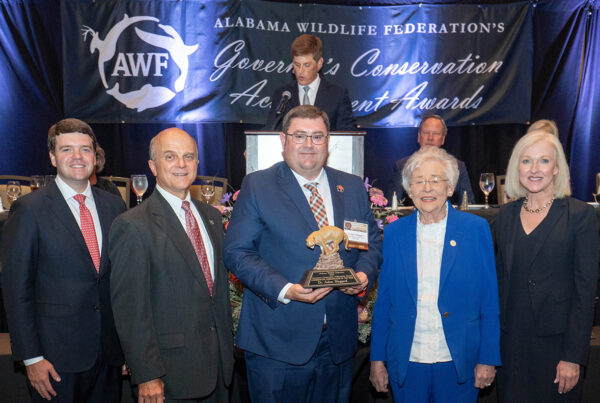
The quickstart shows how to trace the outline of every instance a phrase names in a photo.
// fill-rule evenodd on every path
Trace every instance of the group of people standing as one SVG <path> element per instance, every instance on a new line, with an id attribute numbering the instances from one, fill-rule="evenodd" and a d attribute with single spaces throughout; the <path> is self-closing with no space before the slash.
<path id="1" fill-rule="evenodd" d="M 587 363 L 598 275 L 598 231 L 596 215 L 592 206 L 570 197 L 569 170 L 563 149 L 557 135 L 547 130 L 533 128 L 516 143 L 507 167 L 505 191 L 514 201 L 502 206 L 494 225 L 495 245 L 487 221 L 474 215 L 455 210 L 448 201 L 454 192 L 460 175 L 459 161 L 435 145 L 425 145 L 404 162 L 401 174 L 402 185 L 415 205 L 416 212 L 391 224 L 384 229 L 383 259 L 373 320 L 371 347 L 371 381 L 378 391 L 386 391 L 391 387 L 395 402 L 473 402 L 477 400 L 477 389 L 489 387 L 497 376 L 498 397 L 501 402 L 578 402 L 581 395 L 583 368 Z M 442 118 L 425 117 L 434 121 Z"/>
<path id="2" fill-rule="evenodd" d="M 253 402 L 349 402 L 357 340 L 357 303 L 378 284 L 371 343 L 371 381 L 379 392 L 391 388 L 395 402 L 471 402 L 496 380 L 502 402 L 577 401 L 589 342 L 598 265 L 598 236 L 594 208 L 570 197 L 568 166 L 558 138 L 539 130 L 527 134 L 516 144 L 507 169 L 506 190 L 515 201 L 501 208 L 495 227 L 495 244 L 486 220 L 454 209 L 449 201 L 457 188 L 468 183 L 465 165 L 441 149 L 447 132 L 441 117 L 426 117 L 418 129 L 421 149 L 397 166 L 397 177 L 417 211 L 385 227 L 383 244 L 361 178 L 326 167 L 330 130 L 355 127 L 346 91 L 318 77 L 323 61 L 320 39 L 304 34 L 291 45 L 296 82 L 278 90 L 284 103 L 273 106 L 268 125 L 280 127 L 283 161 L 245 177 L 225 237 L 219 211 L 190 197 L 189 190 L 197 175 L 198 152 L 195 140 L 180 128 L 169 128 L 158 133 L 149 144 L 149 167 L 156 178 L 156 190 L 140 205 L 128 211 L 119 197 L 89 186 L 96 162 L 97 141 L 91 127 L 77 119 L 64 119 L 51 127 L 48 134 L 49 157 L 57 172 L 56 181 L 15 201 L 5 227 L 1 254 L 4 294 L 14 359 L 24 362 L 34 401 L 85 402 L 120 402 L 122 373 L 129 373 L 140 402 L 228 402 L 233 369 L 233 333 L 226 267 L 246 286 L 235 344 L 244 351 L 250 395 Z M 344 266 L 354 269 L 359 283 L 353 287 L 309 289 L 300 284 L 305 271 L 314 267 L 321 252 L 306 247 L 306 236 L 326 225 L 344 228 L 345 221 L 366 223 L 362 249 L 339 250 Z"/>

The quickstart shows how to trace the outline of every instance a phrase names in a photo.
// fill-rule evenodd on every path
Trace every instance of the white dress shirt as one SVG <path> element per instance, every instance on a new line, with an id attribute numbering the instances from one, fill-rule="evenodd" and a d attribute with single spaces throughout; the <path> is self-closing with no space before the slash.
<path id="1" fill-rule="evenodd" d="M 310 105 L 314 105 L 315 103 L 317 93 L 321 80 L 318 73 L 316 79 L 308 85 L 309 89 L 308 93 Z M 298 84 L 299 105 L 303 105 L 303 101 L 305 92 L 304 87 L 307 85 L 302 85 Z"/>
<path id="2" fill-rule="evenodd" d="M 305 196 L 308 204 L 312 193 L 312 192 L 303 185 L 308 183 L 317 183 L 317 189 L 323 200 L 327 216 L 328 225 L 334 225 L 334 213 L 331 192 L 326 172 L 322 167 L 322 169 L 318 176 L 312 180 L 308 180 L 294 171 L 292 171 L 297 181 Z M 283 287 L 278 296 L 278 301 L 286 304 L 291 301 L 284 297 L 289 288 L 294 284 L 288 283 Z"/>
<path id="3" fill-rule="evenodd" d="M 184 230 L 187 234 L 187 230 L 185 216 L 185 211 L 182 207 L 182 203 L 184 200 L 190 203 L 192 213 L 198 224 L 201 234 L 210 268 L 211 275 L 214 281 L 214 252 L 212 243 L 203 221 L 192 200 L 189 191 L 188 192 L 185 199 L 183 200 L 167 191 L 159 185 L 157 183 L 156 188 L 169 204 L 178 218 Z"/>
<path id="4" fill-rule="evenodd" d="M 447 205 L 446 208 L 446 217 L 439 222 L 431 224 L 422 224 L 418 215 L 417 220 L 417 263 L 418 285 L 417 315 L 414 336 L 409 359 L 413 362 L 426 363 L 447 362 L 452 360 L 445 338 L 441 317 L 438 306 L 441 264 L 447 221 Z"/>
<path id="5" fill-rule="evenodd" d="M 55 179 L 56 184 L 61 194 L 65 200 L 75 219 L 79 227 L 81 228 L 80 208 L 80 203 L 73 197 L 80 193 L 78 193 L 57 175 Z M 88 184 L 85 190 L 81 194 L 85 195 L 85 205 L 91 213 L 97 238 L 99 251 L 102 252 L 102 231 L 97 210 L 95 204 L 91 188 L 88 180 Z M 43 355 L 29 359 L 23 360 L 24 365 L 27 366 L 32 365 L 44 359 Z"/>

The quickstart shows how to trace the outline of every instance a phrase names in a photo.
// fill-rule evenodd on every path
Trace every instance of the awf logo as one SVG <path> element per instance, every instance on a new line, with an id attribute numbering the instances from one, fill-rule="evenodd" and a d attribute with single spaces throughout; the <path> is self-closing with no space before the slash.
<path id="1" fill-rule="evenodd" d="M 123 19 L 113 26 L 103 39 L 90 27 L 84 25 L 82 29 L 84 42 L 91 34 L 90 53 L 94 54 L 98 50 L 98 71 L 103 85 L 107 93 L 126 106 L 139 112 L 162 105 L 170 101 L 176 94 L 184 89 L 189 65 L 188 57 L 197 50 L 198 44 L 190 46 L 185 44 L 176 30 L 172 26 L 160 24 L 157 18 L 150 16 L 140 16 L 130 17 L 125 13 Z M 175 68 L 169 60 L 175 64 L 179 71 L 179 75 L 176 80 L 170 79 Z M 148 27 L 153 28 L 153 32 L 147 32 Z M 142 24 L 144 29 L 138 28 Z"/>

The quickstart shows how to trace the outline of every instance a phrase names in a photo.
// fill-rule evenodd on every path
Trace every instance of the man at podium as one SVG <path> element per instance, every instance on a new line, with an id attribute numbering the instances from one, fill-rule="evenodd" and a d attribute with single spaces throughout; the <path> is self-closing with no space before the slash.
<path id="1" fill-rule="evenodd" d="M 283 116 L 293 108 L 299 105 L 313 105 L 326 112 L 331 124 L 331 130 L 335 131 L 346 130 L 355 130 L 357 125 L 351 109 L 351 105 L 347 90 L 329 82 L 320 76 L 319 72 L 323 65 L 323 49 L 321 40 L 314 35 L 304 34 L 295 39 L 291 47 L 291 52 L 293 60 L 293 70 L 296 80 L 276 89 L 272 97 L 272 105 L 265 126 L 265 130 L 281 130 Z"/>

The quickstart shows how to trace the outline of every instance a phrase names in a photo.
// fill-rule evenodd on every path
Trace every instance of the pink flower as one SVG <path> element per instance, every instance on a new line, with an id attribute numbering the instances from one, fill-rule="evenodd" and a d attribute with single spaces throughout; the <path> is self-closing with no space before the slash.
<path id="1" fill-rule="evenodd" d="M 399 217 L 397 215 L 393 214 L 388 216 L 385 219 L 388 224 L 393 222 L 399 219 Z"/>
<path id="2" fill-rule="evenodd" d="M 375 194 L 370 197 L 370 201 L 375 205 L 379 207 L 383 207 L 387 205 L 388 201 L 383 195 L 379 194 Z"/>
<path id="3" fill-rule="evenodd" d="M 212 206 L 214 207 L 222 214 L 226 212 L 227 211 L 225 207 L 221 205 L 214 205 L 216 206 Z"/>
<path id="4" fill-rule="evenodd" d="M 238 190 L 233 194 L 232 199 L 234 201 L 236 201 L 238 197 L 240 190 Z"/>
<path id="5" fill-rule="evenodd" d="M 371 187 L 369 190 L 369 194 L 370 196 L 379 195 L 383 196 L 384 194 L 382 190 L 378 188 L 374 187 Z"/>

